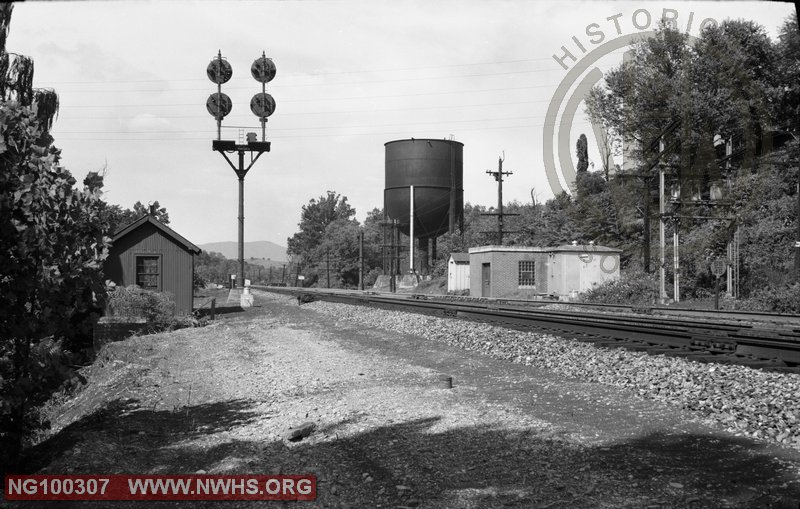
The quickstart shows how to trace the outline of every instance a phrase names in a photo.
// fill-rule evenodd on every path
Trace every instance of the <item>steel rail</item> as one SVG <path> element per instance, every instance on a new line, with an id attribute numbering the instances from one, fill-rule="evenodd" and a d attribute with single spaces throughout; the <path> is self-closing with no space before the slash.
<path id="1" fill-rule="evenodd" d="M 275 293 L 291 295 L 309 294 L 320 300 L 368 306 L 492 323 L 528 331 L 543 330 L 550 333 L 605 346 L 616 346 L 654 353 L 681 356 L 704 362 L 738 363 L 760 368 L 800 372 L 800 333 L 749 324 L 703 321 L 673 317 L 658 319 L 652 316 L 619 315 L 607 313 L 574 312 L 521 307 L 517 305 L 498 305 L 494 303 L 441 299 L 410 295 L 401 297 L 360 291 L 254 286 L 254 288 Z"/>

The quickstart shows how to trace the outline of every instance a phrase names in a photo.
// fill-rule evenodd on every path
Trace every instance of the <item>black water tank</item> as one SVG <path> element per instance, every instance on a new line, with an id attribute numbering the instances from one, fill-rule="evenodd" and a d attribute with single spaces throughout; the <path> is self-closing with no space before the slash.
<path id="1" fill-rule="evenodd" d="M 454 229 L 461 226 L 463 219 L 463 143 L 451 140 L 423 139 L 410 139 L 393 141 L 385 143 L 385 177 L 384 208 L 389 218 L 399 220 L 402 233 L 409 235 L 409 188 L 414 185 L 415 207 L 415 237 L 434 237 L 447 232 L 450 227 L 451 200 L 454 213 Z"/>

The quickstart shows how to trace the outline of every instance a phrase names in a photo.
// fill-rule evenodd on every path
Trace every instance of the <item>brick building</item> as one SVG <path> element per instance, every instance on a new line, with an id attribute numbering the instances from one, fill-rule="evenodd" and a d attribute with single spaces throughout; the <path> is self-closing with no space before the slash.
<path id="1" fill-rule="evenodd" d="M 549 295 L 568 298 L 606 281 L 619 278 L 619 260 L 620 250 L 609 247 L 573 244 L 554 247 L 496 246 L 483 246 L 469 249 L 470 269 L 470 295 L 478 297 L 509 297 L 526 298 Z"/>

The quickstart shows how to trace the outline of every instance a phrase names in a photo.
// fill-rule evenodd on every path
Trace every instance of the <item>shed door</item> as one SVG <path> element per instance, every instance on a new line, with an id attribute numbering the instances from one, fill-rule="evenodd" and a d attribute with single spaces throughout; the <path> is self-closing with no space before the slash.
<path id="1" fill-rule="evenodd" d="M 451 259 L 448 264 L 448 291 L 452 291 L 457 290 L 456 285 L 456 277 L 457 265 Z"/>
<path id="2" fill-rule="evenodd" d="M 490 263 L 482 263 L 482 273 L 481 278 L 482 284 L 481 297 L 491 297 L 491 267 Z"/>

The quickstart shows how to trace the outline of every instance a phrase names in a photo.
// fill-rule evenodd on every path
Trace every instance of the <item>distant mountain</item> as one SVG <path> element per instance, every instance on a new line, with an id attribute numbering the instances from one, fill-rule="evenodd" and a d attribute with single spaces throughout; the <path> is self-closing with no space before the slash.
<path id="1" fill-rule="evenodd" d="M 274 261 L 285 261 L 289 258 L 286 253 L 286 247 L 281 246 L 269 241 L 244 242 L 244 251 L 245 259 L 254 258 L 260 259 L 262 258 Z M 234 241 L 216 242 L 204 244 L 197 246 L 208 252 L 215 252 L 220 253 L 228 259 L 238 259 L 238 243 Z"/>

